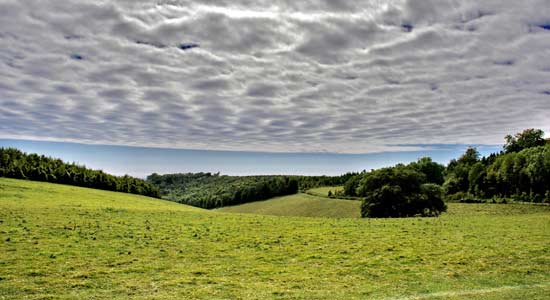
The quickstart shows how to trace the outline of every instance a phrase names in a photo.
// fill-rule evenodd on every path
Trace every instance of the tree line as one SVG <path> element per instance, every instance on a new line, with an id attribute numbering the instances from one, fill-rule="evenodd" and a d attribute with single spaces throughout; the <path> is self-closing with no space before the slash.
<path id="1" fill-rule="evenodd" d="M 482 158 L 476 148 L 468 148 L 461 157 L 451 160 L 446 167 L 426 157 L 407 165 L 399 164 L 395 166 L 358 174 L 350 178 L 344 185 L 344 194 L 351 197 L 363 197 L 362 217 L 371 217 L 437 216 L 447 208 L 443 201 L 479 202 L 505 202 L 513 201 L 550 203 L 550 140 L 545 140 L 543 131 L 539 129 L 527 129 L 520 133 L 506 136 L 503 150 Z"/>
<path id="2" fill-rule="evenodd" d="M 300 191 L 306 191 L 313 188 L 327 186 L 339 186 L 343 185 L 350 179 L 359 174 L 360 173 L 354 172 L 349 172 L 342 175 L 336 176 L 290 176 L 298 181 Z"/>
<path id="3" fill-rule="evenodd" d="M 163 198 L 177 202 L 202 208 L 209 209 L 238 204 L 269 199 L 275 197 L 297 193 L 298 189 L 298 183 L 296 179 L 285 176 L 230 176 L 208 173 L 198 173 L 176 174 L 159 175 L 155 173 L 147 177 L 148 182 L 160 188 Z"/>
<path id="4" fill-rule="evenodd" d="M 437 216 L 446 210 L 444 201 L 479 202 L 506 202 L 513 201 L 550 203 L 550 141 L 544 139 L 544 132 L 539 129 L 528 129 L 520 133 L 506 136 L 503 150 L 483 158 L 475 148 L 468 148 L 463 155 L 444 166 L 427 157 L 406 165 L 402 164 L 369 172 L 349 173 L 339 176 L 230 176 L 208 173 L 196 173 L 159 175 L 155 173 L 147 177 L 146 181 L 128 176 L 114 176 L 99 170 L 92 170 L 74 163 L 70 164 L 57 159 L 35 154 L 28 154 L 13 148 L 0 148 L 0 176 L 58 183 L 165 198 L 174 201 L 208 209 L 268 199 L 274 197 L 292 194 L 316 187 L 344 185 L 343 194 L 347 197 L 363 199 L 362 216 L 369 217 Z"/>
<path id="5" fill-rule="evenodd" d="M 481 157 L 478 151 L 474 148 L 470 148 L 459 158 L 450 162 L 446 170 L 446 179 L 443 185 L 448 200 L 457 200 L 467 202 L 490 200 L 497 202 L 515 201 L 528 202 L 545 202 L 550 203 L 550 141 L 544 139 L 544 132 L 539 129 L 528 129 L 513 136 L 509 135 L 505 137 L 506 143 L 500 153 L 492 154 L 487 157 Z"/>
<path id="6" fill-rule="evenodd" d="M 185 173 L 160 175 L 155 173 L 147 177 L 148 182 L 158 187 L 161 191 L 162 197 L 169 200 L 194 206 L 209 209 L 240 204 L 268 199 L 279 196 L 289 195 L 315 187 L 341 185 L 358 173 L 349 173 L 339 176 L 284 176 L 280 175 L 260 176 L 230 176 L 217 173 Z"/>
<path id="7" fill-rule="evenodd" d="M 6 177 L 20 179 L 24 179 L 71 185 L 105 190 L 143 195 L 158 198 L 160 198 L 160 190 L 155 186 L 141 179 L 128 176 L 116 176 L 108 174 L 100 170 L 93 170 L 74 163 L 69 164 L 61 160 L 36 154 L 28 154 L 14 148 L 0 148 L 0 177 Z"/>

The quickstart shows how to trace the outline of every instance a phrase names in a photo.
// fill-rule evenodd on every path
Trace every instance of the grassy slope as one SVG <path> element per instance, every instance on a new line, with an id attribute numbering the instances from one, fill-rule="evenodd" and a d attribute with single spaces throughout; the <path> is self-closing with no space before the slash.
<path id="1" fill-rule="evenodd" d="M 513 205 L 450 204 L 449 213 L 438 219 L 395 219 L 379 220 L 279 217 L 216 213 L 143 197 L 57 185 L 4 179 L 0 178 L 0 299 L 396 299 L 547 299 L 550 294 L 550 214 L 548 207 Z"/>
<path id="2" fill-rule="evenodd" d="M 216 210 L 221 212 L 242 213 L 248 213 L 264 215 L 287 216 L 314 217 L 349 218 L 360 218 L 360 208 L 361 202 L 356 201 L 332 199 L 325 197 L 319 197 L 301 193 L 293 195 L 275 198 L 268 200 L 249 203 L 240 205 L 221 208 Z"/>
<path id="3" fill-rule="evenodd" d="M 328 193 L 330 190 L 333 194 L 337 191 L 341 191 L 343 190 L 343 186 L 337 186 L 335 187 L 324 187 L 314 188 L 307 191 L 309 194 L 316 195 L 323 197 L 328 197 Z"/>

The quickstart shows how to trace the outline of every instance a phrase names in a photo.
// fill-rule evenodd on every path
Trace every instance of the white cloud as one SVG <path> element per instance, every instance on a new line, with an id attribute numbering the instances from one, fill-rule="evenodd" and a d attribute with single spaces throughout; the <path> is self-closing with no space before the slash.
<path id="1" fill-rule="evenodd" d="M 531 127 L 549 130 L 550 96 L 550 3 L 546 0 L 512 1 L 399 0 L 341 1 L 196 1 L 176 0 L 150 1 L 58 1 L 4 0 L 0 5 L 0 137 L 75 141 L 79 142 L 190 148 L 271 151 L 370 152 L 411 148 L 388 145 L 456 143 L 477 144 L 502 142 L 503 135 Z M 178 45 L 197 43 L 197 48 L 181 50 Z"/>

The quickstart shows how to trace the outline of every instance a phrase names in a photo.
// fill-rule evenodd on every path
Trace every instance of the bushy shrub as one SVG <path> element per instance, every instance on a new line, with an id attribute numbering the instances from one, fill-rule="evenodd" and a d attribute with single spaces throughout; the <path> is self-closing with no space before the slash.
<path id="1" fill-rule="evenodd" d="M 359 184 L 358 192 L 360 196 L 365 196 L 361 210 L 362 217 L 375 217 L 379 218 L 425 216 L 437 216 L 446 210 L 446 206 L 442 199 L 442 191 L 441 187 L 435 184 L 425 184 L 426 180 L 426 176 L 422 173 L 403 165 L 399 165 L 395 167 L 379 169 L 365 174 Z"/>

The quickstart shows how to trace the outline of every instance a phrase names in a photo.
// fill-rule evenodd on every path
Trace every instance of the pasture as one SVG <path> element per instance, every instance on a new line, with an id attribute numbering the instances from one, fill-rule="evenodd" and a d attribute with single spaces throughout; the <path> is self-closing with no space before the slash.
<path id="1" fill-rule="evenodd" d="M 360 218 L 360 210 L 361 202 L 359 201 L 336 199 L 331 199 L 326 196 L 316 196 L 303 193 L 275 198 L 269 200 L 253 202 L 235 206 L 224 207 L 216 210 L 220 212 L 243 213 L 262 215 L 286 216 L 307 217 L 344 218 Z"/>
<path id="2" fill-rule="evenodd" d="M 338 191 L 343 191 L 343 187 L 341 186 L 338 186 L 334 187 L 322 187 L 310 189 L 306 191 L 308 194 L 323 197 L 328 197 L 329 190 L 332 194 L 333 194 Z"/>
<path id="3" fill-rule="evenodd" d="M 473 204 L 449 204 L 449 211 L 439 218 L 375 219 L 284 217 L 229 213 L 203 210 L 148 197 L 59 185 L 0 178 L 0 299 L 370 299 L 398 300 L 413 299 L 548 299 L 550 291 L 550 209 L 545 206 Z"/>

